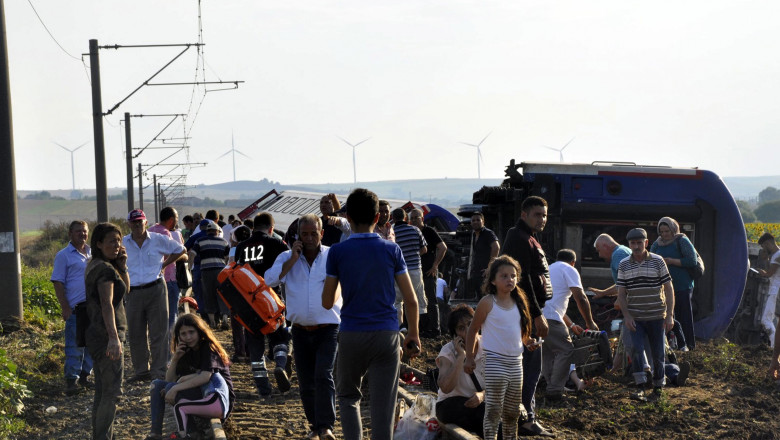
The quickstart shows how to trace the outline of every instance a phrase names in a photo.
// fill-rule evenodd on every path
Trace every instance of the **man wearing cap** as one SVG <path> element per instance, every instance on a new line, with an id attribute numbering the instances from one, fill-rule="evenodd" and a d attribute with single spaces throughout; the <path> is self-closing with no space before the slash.
<path id="1" fill-rule="evenodd" d="M 649 341 L 653 367 L 653 400 L 659 398 L 665 382 L 664 372 L 665 342 L 665 333 L 673 329 L 674 292 L 671 279 L 665 262 L 661 256 L 648 252 L 646 248 L 648 243 L 646 230 L 639 228 L 635 228 L 628 232 L 626 238 L 632 253 L 621 261 L 618 267 L 617 287 L 618 291 L 618 302 L 622 311 L 624 325 L 629 331 L 636 351 L 640 353 L 645 349 L 645 336 Z M 643 389 L 647 380 L 642 364 L 633 363 L 634 377 L 638 389 L 630 395 L 634 399 L 642 401 L 646 400 Z"/>
<path id="2" fill-rule="evenodd" d="M 127 251 L 127 266 L 131 281 L 130 289 L 126 299 L 126 310 L 129 334 L 129 342 L 134 374 L 128 381 L 143 381 L 165 377 L 167 357 L 169 351 L 168 322 L 168 298 L 166 285 L 161 274 L 163 269 L 181 257 L 186 251 L 185 247 L 166 236 L 146 230 L 147 220 L 143 210 L 137 209 L 129 213 L 127 219 L 131 233 L 123 237 L 123 243 Z"/>
<path id="3" fill-rule="evenodd" d="M 202 291 L 200 266 L 199 261 L 201 260 L 197 256 L 193 259 L 189 259 L 190 262 L 189 266 L 192 273 L 192 293 L 195 300 L 199 304 L 198 314 L 205 319 L 208 319 L 203 306 L 205 304 Z M 206 226 L 213 221 L 212 220 L 206 219 L 201 219 L 197 225 L 197 227 L 188 240 L 184 244 L 187 251 L 191 250 L 193 245 L 202 237 L 206 236 Z"/>
<path id="4" fill-rule="evenodd" d="M 225 266 L 229 252 L 230 247 L 226 240 L 217 236 L 219 227 L 215 222 L 209 222 L 205 227 L 206 235 L 198 239 L 189 251 L 190 259 L 194 261 L 197 259 L 197 267 L 199 268 L 202 293 L 204 301 L 203 306 L 208 317 L 208 322 L 212 328 L 216 328 L 215 314 L 219 311 L 225 317 L 222 321 L 222 329 L 225 330 L 229 328 L 227 317 L 229 313 L 227 306 L 218 297 L 217 290 L 219 283 L 217 277 Z"/>
<path id="5" fill-rule="evenodd" d="M 84 348 L 77 345 L 76 334 L 76 321 L 77 305 L 86 302 L 85 281 L 84 271 L 91 256 L 91 251 L 87 241 L 89 229 L 86 222 L 77 220 L 70 224 L 68 233 L 70 241 L 67 247 L 58 252 L 55 257 L 51 278 L 57 298 L 60 304 L 65 325 L 65 356 L 64 371 L 66 383 L 66 394 L 71 395 L 78 393 L 78 384 L 86 386 L 88 377 L 92 370 L 92 360 L 89 354 Z M 86 309 L 79 307 L 77 311 L 86 313 Z"/>

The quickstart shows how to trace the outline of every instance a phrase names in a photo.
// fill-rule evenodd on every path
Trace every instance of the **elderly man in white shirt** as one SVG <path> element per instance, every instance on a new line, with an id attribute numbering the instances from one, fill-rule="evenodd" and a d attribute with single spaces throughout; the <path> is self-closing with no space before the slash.
<path id="1" fill-rule="evenodd" d="M 291 249 L 279 255 L 272 266 L 265 274 L 265 281 L 269 286 L 285 285 L 287 313 L 287 320 L 292 322 L 292 337 L 296 369 L 304 412 L 311 429 L 307 438 L 327 440 L 335 439 L 332 432 L 335 422 L 335 387 L 333 377 L 333 370 L 336 354 L 342 300 L 338 294 L 334 307 L 328 310 L 322 307 L 322 291 L 326 276 L 326 264 L 329 247 L 320 244 L 323 234 L 322 220 L 314 214 L 306 214 L 298 222 L 298 240 L 293 243 Z"/>
<path id="2" fill-rule="evenodd" d="M 132 233 L 123 237 L 123 243 L 127 252 L 127 265 L 131 283 L 129 292 L 126 296 L 126 311 L 129 334 L 129 342 L 134 374 L 128 381 L 133 382 L 165 378 L 167 355 L 169 351 L 168 316 L 168 295 L 162 272 L 165 267 L 174 262 L 186 252 L 186 248 L 169 237 L 146 230 L 147 224 L 146 216 L 142 210 L 137 209 L 130 212 L 127 219 Z"/>
<path id="3" fill-rule="evenodd" d="M 584 293 L 579 274 L 574 266 L 576 262 L 576 255 L 574 251 L 569 249 L 560 249 L 556 257 L 557 261 L 549 266 L 553 295 L 551 299 L 547 301 L 542 311 L 549 324 L 549 332 L 543 346 L 543 365 L 542 372 L 548 384 L 546 394 L 547 400 L 559 400 L 563 397 L 564 386 L 569 375 L 571 360 L 574 348 L 570 335 L 569 330 L 578 335 L 582 333 L 584 329 L 571 320 L 566 314 L 570 298 L 574 297 L 580 313 L 586 321 L 586 327 L 591 330 L 599 330 L 592 317 L 590 305 Z"/>

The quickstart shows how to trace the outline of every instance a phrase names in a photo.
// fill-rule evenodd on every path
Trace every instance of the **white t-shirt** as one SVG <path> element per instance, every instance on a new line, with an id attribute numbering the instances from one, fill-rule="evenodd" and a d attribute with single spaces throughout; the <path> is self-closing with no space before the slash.
<path id="1" fill-rule="evenodd" d="M 780 268 L 770 277 L 770 286 L 769 293 L 770 295 L 774 294 L 776 295 L 780 286 Z M 775 264 L 780 265 L 780 250 L 776 251 L 770 258 L 770 264 Z"/>
<path id="2" fill-rule="evenodd" d="M 546 302 L 542 312 L 546 319 L 564 322 L 563 316 L 564 316 L 568 307 L 569 300 L 572 294 L 571 288 L 574 287 L 582 288 L 580 275 L 575 268 L 566 262 L 558 261 L 549 266 L 550 279 L 553 291 L 552 298 Z"/>
<path id="3" fill-rule="evenodd" d="M 440 402 L 450 397 L 457 396 L 471 398 L 477 391 L 471 376 L 465 373 L 462 365 L 454 365 L 458 373 L 458 380 L 453 390 L 448 393 L 445 393 L 439 388 L 437 402 Z M 474 373 L 480 383 L 480 387 L 484 389 L 485 380 L 484 379 L 484 371 L 485 359 L 481 344 L 478 344 L 477 352 L 475 355 L 475 361 L 477 366 Z M 450 363 L 455 364 L 457 355 L 453 342 L 451 341 L 442 348 L 438 357 L 442 357 L 448 359 Z"/>
<path id="4" fill-rule="evenodd" d="M 446 286 L 447 288 L 447 284 L 445 280 L 441 278 L 437 278 L 436 291 L 436 298 L 444 300 L 444 290 Z"/>

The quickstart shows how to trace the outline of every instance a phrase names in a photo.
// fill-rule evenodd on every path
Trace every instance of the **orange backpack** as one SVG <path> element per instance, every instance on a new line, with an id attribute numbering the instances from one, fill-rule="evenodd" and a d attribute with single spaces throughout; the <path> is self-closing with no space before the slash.
<path id="1" fill-rule="evenodd" d="M 273 289 L 267 286 L 262 277 L 257 274 L 248 263 L 240 265 L 232 263 L 221 271 L 218 277 L 219 284 L 218 293 L 230 310 L 233 318 L 254 335 L 274 333 L 285 321 L 283 314 L 285 306 Z"/>

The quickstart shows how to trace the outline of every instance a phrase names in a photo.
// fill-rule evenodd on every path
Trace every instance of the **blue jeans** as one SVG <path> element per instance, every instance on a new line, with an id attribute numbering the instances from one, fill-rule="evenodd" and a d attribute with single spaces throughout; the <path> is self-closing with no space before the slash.
<path id="1" fill-rule="evenodd" d="M 333 376 L 333 372 L 337 349 L 338 324 L 333 324 L 322 328 L 311 331 L 292 326 L 292 337 L 296 371 L 299 383 L 300 394 L 306 418 L 311 428 L 316 432 L 323 428 L 333 429 L 336 417 L 335 398 L 335 386 Z"/>
<path id="2" fill-rule="evenodd" d="M 689 349 L 694 349 L 696 344 L 695 340 L 694 323 L 691 300 L 691 289 L 686 290 L 675 290 L 675 297 L 674 314 L 676 319 L 679 320 L 685 340 L 685 343 Z"/>
<path id="3" fill-rule="evenodd" d="M 175 281 L 167 281 L 166 283 L 168 294 L 168 309 L 169 313 L 168 322 L 168 327 L 169 331 L 173 328 L 178 312 L 178 303 L 180 292 L 177 282 Z"/>
<path id="4" fill-rule="evenodd" d="M 92 359 L 87 351 L 82 347 L 78 347 L 76 343 L 76 316 L 74 312 L 68 319 L 65 324 L 65 351 L 64 374 L 66 380 L 75 380 L 79 378 L 81 374 L 89 375 L 92 371 L 93 365 Z"/>
<path id="5" fill-rule="evenodd" d="M 647 337 L 652 358 L 653 374 L 653 387 L 662 387 L 665 383 L 665 365 L 665 342 L 664 319 L 658 319 L 646 321 L 635 321 L 636 331 L 630 333 L 636 352 L 640 353 L 644 351 L 645 345 L 645 337 Z M 633 363 L 633 370 L 634 377 L 637 384 L 642 384 L 646 382 L 646 377 L 643 366 L 638 363 Z"/>
<path id="6" fill-rule="evenodd" d="M 151 432 L 157 434 L 162 434 L 165 408 L 165 395 L 177 382 L 170 382 L 160 379 L 155 379 L 152 383 L 150 399 L 151 398 L 150 406 L 151 412 Z M 176 399 L 177 401 L 182 398 L 186 398 L 192 400 L 200 399 L 202 395 L 200 388 L 190 388 L 177 393 Z"/>

